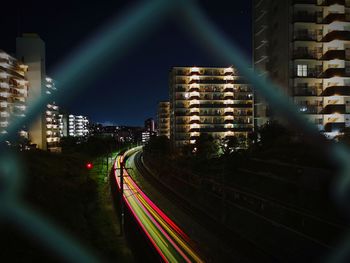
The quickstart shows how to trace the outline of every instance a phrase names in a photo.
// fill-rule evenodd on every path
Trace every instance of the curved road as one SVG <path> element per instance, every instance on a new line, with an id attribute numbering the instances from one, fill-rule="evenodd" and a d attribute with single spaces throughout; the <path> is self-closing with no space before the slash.
<path id="1" fill-rule="evenodd" d="M 191 241 L 189 237 L 168 217 L 152 202 L 138 186 L 133 179 L 129 176 L 128 172 L 124 170 L 124 196 L 123 196 L 126 206 L 132 213 L 138 223 L 164 262 L 203 262 L 203 261 L 194 249 L 190 246 Z M 128 151 L 122 156 L 118 156 L 114 164 L 115 177 L 119 190 L 120 188 L 120 166 L 121 158 L 126 158 L 141 149 L 135 148 Z"/>

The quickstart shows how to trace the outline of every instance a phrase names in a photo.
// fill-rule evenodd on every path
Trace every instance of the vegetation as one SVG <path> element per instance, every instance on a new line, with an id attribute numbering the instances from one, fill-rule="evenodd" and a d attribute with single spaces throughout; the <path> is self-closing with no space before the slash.
<path id="1" fill-rule="evenodd" d="M 107 136 L 92 136 L 87 139 L 83 140 L 77 137 L 70 137 L 62 138 L 61 144 L 63 153 L 68 154 L 79 153 L 91 157 L 98 157 L 104 154 L 109 153 L 117 146 L 121 147 L 123 145 L 117 145 L 116 141 L 113 137 Z"/>
<path id="2" fill-rule="evenodd" d="M 305 166 L 332 169 L 333 165 L 324 153 L 323 148 L 319 145 L 312 144 L 304 135 L 288 128 L 275 121 L 265 125 L 258 130 L 249 134 L 247 138 L 240 136 L 234 136 L 221 140 L 214 139 L 211 135 L 205 134 L 201 134 L 194 144 L 189 144 L 180 149 L 174 149 L 171 145 L 170 141 L 165 137 L 154 137 L 144 148 L 145 152 L 153 155 L 157 154 L 158 158 L 165 160 L 174 160 L 186 166 L 191 167 L 195 170 L 208 170 L 214 161 L 221 166 L 238 168 L 239 166 L 243 167 L 249 163 L 248 160 L 254 158 L 270 161 L 275 161 Z M 342 137 L 338 137 L 340 141 L 350 140 L 349 133 L 344 132 Z"/>
<path id="3" fill-rule="evenodd" d="M 26 204 L 43 215 L 43 217 L 53 222 L 84 245 L 104 261 L 113 261 L 118 260 L 128 262 L 132 261 L 132 256 L 125 239 L 119 236 L 119 222 L 112 205 L 108 183 L 106 179 L 107 174 L 105 153 L 108 153 L 110 148 L 102 146 L 112 146 L 110 139 L 95 138 L 82 143 L 77 143 L 75 139 L 69 138 L 63 148 L 65 153 L 57 154 L 40 151 L 25 151 L 20 153 L 26 173 L 23 193 L 22 198 Z M 10 224 L 1 234 L 0 243 L 8 249 L 2 252 L 2 260 L 7 261 L 14 258 L 28 262 L 57 261 L 57 256 L 47 252 L 43 249 L 44 245 L 35 242 L 22 234 L 21 229 L 13 229 Z M 85 166 L 88 160 L 93 160 L 94 168 L 88 171 Z M 97 159 L 94 148 L 101 157 Z"/>

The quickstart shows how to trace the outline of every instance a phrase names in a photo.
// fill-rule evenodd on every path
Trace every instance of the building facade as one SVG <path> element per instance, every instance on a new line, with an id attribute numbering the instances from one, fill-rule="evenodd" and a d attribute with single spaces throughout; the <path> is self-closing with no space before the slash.
<path id="1" fill-rule="evenodd" d="M 89 135 L 89 121 L 87 117 L 81 115 L 65 114 L 60 114 L 59 117 L 59 132 L 61 137 L 85 137 Z"/>
<path id="2" fill-rule="evenodd" d="M 155 131 L 155 122 L 153 118 L 147 118 L 149 119 L 145 120 L 144 126 L 146 131 L 148 131 L 154 133 Z"/>
<path id="3" fill-rule="evenodd" d="M 240 136 L 247 137 L 248 133 L 253 130 L 253 96 L 251 88 L 233 67 L 223 68 L 174 67 L 170 73 L 170 137 L 174 146 L 182 146 L 188 144 L 194 143 L 201 133 L 211 134 L 214 139 L 222 139 L 234 136 Z"/>
<path id="4" fill-rule="evenodd" d="M 170 138 L 170 102 L 168 101 L 161 101 L 163 102 L 159 102 L 158 106 L 157 117 L 157 128 L 158 136 L 165 136 L 168 138 Z"/>
<path id="5" fill-rule="evenodd" d="M 308 120 L 318 126 L 319 130 L 329 137 L 334 137 L 345 127 L 350 127 L 350 0 L 290 0 L 286 1 L 272 0 L 254 0 L 254 65 L 281 87 L 296 105 L 301 113 L 306 114 Z M 261 112 L 256 114 L 258 123 L 264 123 L 263 107 L 260 107 Z M 256 105 L 264 105 L 263 101 L 258 100 Z"/>
<path id="6" fill-rule="evenodd" d="M 21 117 L 25 117 L 26 108 L 26 104 L 28 93 L 28 81 L 25 76 L 29 66 L 23 64 L 15 58 L 11 56 L 4 51 L 0 50 L 0 133 L 2 134 L 7 133 L 7 128 L 10 123 L 12 118 Z M 21 135 L 26 137 L 27 135 L 25 131 L 21 131 Z"/>
<path id="7" fill-rule="evenodd" d="M 43 94 L 45 94 L 45 81 L 46 77 L 45 60 L 45 44 L 39 36 L 35 34 L 24 34 L 16 39 L 16 54 L 18 59 L 28 66 L 28 70 L 26 73 L 27 80 L 29 81 L 28 104 L 34 103 L 37 99 L 42 97 Z M 31 143 L 36 145 L 38 149 L 47 150 L 46 117 L 45 112 L 42 112 L 31 124 L 28 128 L 29 139 Z"/>

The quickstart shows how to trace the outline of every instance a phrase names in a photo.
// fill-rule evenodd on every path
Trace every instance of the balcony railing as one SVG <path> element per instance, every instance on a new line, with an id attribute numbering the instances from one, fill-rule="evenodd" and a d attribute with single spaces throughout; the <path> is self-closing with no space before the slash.
<path id="1" fill-rule="evenodd" d="M 323 42 L 329 42 L 335 40 L 350 40 L 350 33 L 349 31 L 341 30 L 333 30 L 326 34 L 322 39 Z"/>
<path id="2" fill-rule="evenodd" d="M 318 36 L 316 32 L 296 31 L 294 34 L 293 38 L 294 40 L 309 41 L 316 41 L 318 40 Z"/>
<path id="3" fill-rule="evenodd" d="M 334 123 L 326 123 L 324 127 L 325 132 L 337 132 L 342 131 L 345 127 L 345 123 L 343 122 L 336 122 Z"/>
<path id="4" fill-rule="evenodd" d="M 346 53 L 345 55 L 345 50 L 330 50 L 326 51 L 322 57 L 322 60 L 329 60 L 338 59 L 343 60 L 347 57 L 345 57 Z"/>
<path id="5" fill-rule="evenodd" d="M 306 114 L 320 114 L 323 108 L 320 104 L 310 104 L 306 105 L 298 105 L 299 109 L 300 112 Z"/>
<path id="6" fill-rule="evenodd" d="M 292 3 L 293 4 L 310 4 L 315 5 L 317 4 L 317 0 L 293 0 Z"/>
<path id="7" fill-rule="evenodd" d="M 298 87 L 294 87 L 294 96 L 320 96 L 322 93 L 322 89 L 321 87 L 311 86 L 304 87 L 300 87 L 296 86 Z"/>
<path id="8" fill-rule="evenodd" d="M 317 50 L 294 50 L 293 53 L 293 59 L 317 59 L 321 57 L 322 55 L 322 54 L 317 52 Z"/>
<path id="9" fill-rule="evenodd" d="M 315 13 L 297 13 L 293 15 L 293 22 L 299 22 L 316 23 L 317 21 L 317 17 Z"/>
<path id="10" fill-rule="evenodd" d="M 319 1 L 318 5 L 323 6 L 327 6 L 335 4 L 344 5 L 346 5 L 346 1 L 344 0 L 322 0 L 324 1 Z"/>
<path id="11" fill-rule="evenodd" d="M 310 70 L 309 68 L 305 74 L 299 74 L 297 73 L 301 73 L 296 70 L 294 72 L 294 77 L 297 78 L 317 78 L 321 77 L 322 73 L 322 70 L 319 68 L 310 68 Z"/>
<path id="12" fill-rule="evenodd" d="M 323 23 L 325 24 L 329 24 L 335 21 L 344 22 L 348 22 L 349 20 L 349 16 L 348 14 L 340 13 L 330 13 L 323 19 Z"/>
<path id="13" fill-rule="evenodd" d="M 328 87 L 323 91 L 321 95 L 324 96 L 333 96 L 337 95 L 344 96 L 350 96 L 350 86 L 332 86 Z"/>
<path id="14" fill-rule="evenodd" d="M 324 70 L 321 75 L 322 78 L 341 77 L 350 77 L 350 72 L 345 68 L 328 68 Z"/>
<path id="15" fill-rule="evenodd" d="M 323 114 L 335 114 L 333 113 L 345 114 L 346 112 L 346 108 L 344 104 L 330 104 L 326 105 L 322 111 Z"/>

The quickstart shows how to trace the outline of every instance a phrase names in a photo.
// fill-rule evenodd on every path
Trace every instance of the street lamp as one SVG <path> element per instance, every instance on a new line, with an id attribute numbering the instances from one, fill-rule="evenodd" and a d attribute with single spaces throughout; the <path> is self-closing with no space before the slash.
<path id="1" fill-rule="evenodd" d="M 124 204 L 123 200 L 124 192 L 124 170 L 126 170 L 127 171 L 133 169 L 131 168 L 126 168 L 123 156 L 121 156 L 120 163 L 120 168 L 113 168 L 116 170 L 120 170 L 120 216 L 121 224 L 120 231 L 120 235 L 123 235 L 124 231 Z"/>

